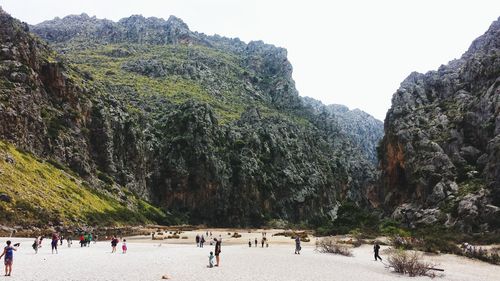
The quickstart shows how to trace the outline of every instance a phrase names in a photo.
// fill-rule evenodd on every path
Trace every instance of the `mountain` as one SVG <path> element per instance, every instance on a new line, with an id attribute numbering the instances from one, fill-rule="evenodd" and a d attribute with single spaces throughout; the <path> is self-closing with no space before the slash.
<path id="1" fill-rule="evenodd" d="M 88 164 L 88 147 L 84 132 L 89 121 L 89 114 L 91 106 L 91 93 L 80 83 L 78 71 L 57 61 L 57 55 L 45 44 L 27 32 L 28 26 L 13 19 L 4 12 L 0 10 L 0 133 L 2 140 L 0 140 L 0 224 L 27 228 L 43 228 L 49 225 L 65 225 L 94 224 L 123 225 L 153 222 L 168 219 L 164 213 L 133 194 L 128 189 L 117 186 L 114 182 L 86 176 L 92 171 Z M 71 166 L 71 170 L 61 163 Z"/>
<path id="2" fill-rule="evenodd" d="M 335 121 L 341 129 L 342 133 L 350 136 L 353 144 L 356 148 L 360 150 L 367 156 L 369 160 L 376 164 L 378 161 L 376 149 L 383 136 L 383 122 L 377 119 L 365 112 L 358 109 L 350 110 L 346 106 L 337 104 L 323 105 L 321 102 L 309 97 L 304 97 L 303 100 L 305 105 L 311 108 L 315 114 L 320 114 L 325 113 L 334 116 Z"/>
<path id="3" fill-rule="evenodd" d="M 340 114 L 334 110 L 318 110 L 299 96 L 292 78 L 292 68 L 286 50 L 258 41 L 249 42 L 192 32 L 182 20 L 172 16 L 167 20 L 134 16 L 116 22 L 90 17 L 84 14 L 58 18 L 30 27 L 0 11 L 1 62 L 0 83 L 0 138 L 37 161 L 53 163 L 53 168 L 65 170 L 83 183 L 83 187 L 116 200 L 138 214 L 138 221 L 155 220 L 160 223 L 182 222 L 232 226 L 260 225 L 275 219 L 298 223 L 335 219 L 338 207 L 347 202 L 368 207 L 367 192 L 374 189 L 377 176 L 373 151 L 382 130 L 367 114 Z M 13 200 L 3 203 L 10 208 L 21 199 L 16 190 L 5 188 L 0 190 Z M 164 213 L 159 212 L 145 202 L 161 207 Z M 48 208 L 41 204 L 33 203 L 33 209 Z M 368 132 L 371 136 L 363 141 L 362 132 Z M 152 214 L 146 218 L 144 210 L 150 210 Z M 363 128 L 357 129 L 355 124 L 363 124 Z M 77 220 L 68 216 L 68 222 Z M 46 176 L 42 169 L 39 176 Z"/>
<path id="4" fill-rule="evenodd" d="M 382 182 L 377 191 L 378 199 L 372 200 L 385 208 L 393 217 L 404 221 L 413 226 L 436 224 L 442 224 L 467 232 L 473 232 L 498 230 L 500 226 L 500 52 L 500 21 L 496 20 L 486 33 L 474 41 L 468 50 L 462 57 L 425 74 L 413 73 L 404 81 L 392 98 L 392 106 L 388 112 L 385 121 L 385 133 L 379 152 L 381 158 Z"/>

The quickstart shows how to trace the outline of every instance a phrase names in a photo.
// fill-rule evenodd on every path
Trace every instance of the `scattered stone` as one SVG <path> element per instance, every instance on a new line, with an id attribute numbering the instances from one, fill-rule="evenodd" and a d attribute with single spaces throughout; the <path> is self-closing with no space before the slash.
<path id="1" fill-rule="evenodd" d="M 10 203 L 12 202 L 12 198 L 8 195 L 4 193 L 0 193 L 0 201 Z"/>

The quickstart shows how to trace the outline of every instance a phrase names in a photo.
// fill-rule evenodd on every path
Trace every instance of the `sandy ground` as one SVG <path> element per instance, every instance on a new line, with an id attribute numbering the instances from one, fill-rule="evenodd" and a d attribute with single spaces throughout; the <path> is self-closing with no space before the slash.
<path id="1" fill-rule="evenodd" d="M 31 247 L 32 239 L 11 238 L 15 242 L 21 242 L 21 248 L 15 253 L 13 277 L 0 276 L 0 280 L 118 280 L 122 281 L 135 280 L 160 280 L 166 273 L 173 280 L 191 281 L 198 280 L 267 280 L 271 281 L 318 280 L 363 280 L 380 281 L 409 279 L 410 280 L 432 280 L 427 277 L 411 278 L 398 275 L 385 268 L 382 263 L 372 261 L 372 247 L 367 245 L 354 249 L 354 257 L 346 257 L 315 252 L 313 246 L 304 246 L 301 255 L 293 255 L 293 244 L 271 242 L 270 248 L 249 248 L 247 244 L 232 244 L 223 242 L 221 257 L 221 268 L 207 268 L 209 251 L 213 250 L 213 246 L 198 248 L 192 244 L 173 244 L 169 242 L 128 239 L 128 254 L 121 254 L 121 243 L 116 254 L 110 254 L 110 243 L 106 241 L 94 243 L 88 248 L 80 248 L 76 243 L 69 249 L 65 243 L 59 250 L 59 254 L 51 254 L 49 241 L 44 241 L 44 245 L 36 256 Z M 451 255 L 441 255 L 439 256 L 426 256 L 427 260 L 437 262 L 440 267 L 445 269 L 444 275 L 433 280 L 499 280 L 500 267 Z M 4 244 L 6 238 L 0 238 L 0 243 Z"/>
<path id="2" fill-rule="evenodd" d="M 156 242 L 161 243 L 186 244 L 195 244 L 195 239 L 196 235 L 203 235 L 207 241 L 206 245 L 215 238 L 222 238 L 225 245 L 235 245 L 248 244 L 249 239 L 253 244 L 256 237 L 258 241 L 259 247 L 261 247 L 261 243 L 264 231 L 266 234 L 267 241 L 270 245 L 283 244 L 289 244 L 294 245 L 294 239 L 280 235 L 276 236 L 275 234 L 284 232 L 286 230 L 276 229 L 250 229 L 252 230 L 246 229 L 199 229 L 201 230 L 187 231 L 179 233 L 180 239 L 173 239 L 155 240 Z M 146 235 L 142 236 L 127 237 L 129 242 L 145 242 L 149 243 L 151 239 L 151 235 Z M 302 242 L 304 246 L 314 246 L 315 244 L 316 238 L 309 236 L 311 242 Z M 176 231 L 167 230 L 163 236 L 171 235 Z M 231 237 L 236 232 L 242 237 L 238 238 Z M 156 235 L 157 239 L 160 236 Z M 206 234 L 208 231 L 208 237 Z"/>

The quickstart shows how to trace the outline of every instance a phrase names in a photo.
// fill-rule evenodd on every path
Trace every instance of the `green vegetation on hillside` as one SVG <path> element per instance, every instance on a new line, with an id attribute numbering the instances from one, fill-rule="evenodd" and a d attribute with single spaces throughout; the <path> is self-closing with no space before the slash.
<path id="1" fill-rule="evenodd" d="M 129 192 L 126 193 L 126 199 L 121 202 L 110 194 L 104 194 L 88 186 L 86 182 L 69 172 L 57 168 L 48 162 L 39 159 L 27 153 L 18 150 L 11 145 L 0 141 L 0 194 L 5 194 L 11 198 L 10 202 L 0 201 L 0 223 L 17 224 L 29 226 L 42 226 L 48 223 L 60 223 L 66 225 L 82 224 L 105 225 L 127 225 L 154 222 L 162 222 L 166 220 L 166 216 L 162 211 L 139 199 Z"/>
<path id="2" fill-rule="evenodd" d="M 124 44 L 117 44 L 113 45 L 99 45 L 86 48 L 78 48 L 70 49 L 68 53 L 69 60 L 90 77 L 104 86 L 107 91 L 124 91 L 136 93 L 140 96 L 158 95 L 167 97 L 170 102 L 181 103 L 191 99 L 210 104 L 215 110 L 223 122 L 230 121 L 238 119 L 246 104 L 255 102 L 250 100 L 242 82 L 246 72 L 239 64 L 239 60 L 237 56 L 200 46 L 187 46 Z"/>

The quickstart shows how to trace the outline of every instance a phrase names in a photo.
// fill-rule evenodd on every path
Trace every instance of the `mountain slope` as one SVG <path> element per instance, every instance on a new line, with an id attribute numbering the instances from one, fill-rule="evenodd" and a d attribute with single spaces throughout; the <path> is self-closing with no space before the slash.
<path id="1" fill-rule="evenodd" d="M 161 211 L 142 200 L 132 195 L 129 191 L 120 189 L 115 186 L 102 184 L 101 189 L 96 186 L 90 187 L 89 183 L 68 171 L 60 169 L 60 164 L 47 162 L 25 152 L 16 150 L 13 146 L 0 141 L 0 194 L 2 194 L 0 202 L 0 223 L 4 225 L 10 225 L 45 228 L 48 224 L 61 226 L 88 225 L 128 225 L 158 222 L 167 222 L 166 216 Z"/>
<path id="2" fill-rule="evenodd" d="M 402 219 L 413 225 L 443 223 L 468 232 L 494 230 L 500 227 L 500 65 L 500 21 L 496 20 L 484 35 L 475 40 L 467 52 L 459 59 L 426 74 L 412 73 L 401 85 L 400 89 L 394 94 L 391 107 L 385 121 L 385 134 L 380 150 L 382 173 L 382 184 L 378 194 L 380 201 L 394 217 Z"/>
<path id="3" fill-rule="evenodd" d="M 334 116 L 335 121 L 341 129 L 343 134 L 350 136 L 352 142 L 355 147 L 362 151 L 367 158 L 374 163 L 378 161 L 376 149 L 383 136 L 383 122 L 364 112 L 358 109 L 350 110 L 345 106 L 336 104 L 333 104 L 325 106 L 321 102 L 305 96 L 303 99 L 305 105 L 311 108 L 315 114 L 328 114 Z"/>
<path id="4" fill-rule="evenodd" d="M 79 15 L 45 22 L 31 28 L 62 55 L 57 55 L 27 32 L 26 25 L 12 37 L 12 28 L 6 25 L 2 43 L 14 54 L 13 48 L 25 48 L 24 53 L 42 52 L 24 47 L 33 43 L 42 46 L 43 54 L 37 56 L 36 62 L 14 55 L 3 60 L 2 65 L 16 64 L 26 70 L 28 80 L 12 80 L 12 74 L 18 70 L 5 68 L 0 80 L 11 88 L 2 88 L 3 106 L 0 110 L 0 119 L 12 121 L 0 131 L 0 137 L 43 158 L 51 158 L 66 165 L 89 182 L 108 181 L 183 217 L 189 222 L 219 225 L 260 225 L 272 219 L 283 219 L 293 222 L 306 222 L 320 218 L 334 219 L 339 205 L 350 200 L 361 206 L 366 205 L 365 188 L 374 184 L 375 168 L 368 153 L 357 148 L 353 136 L 344 132 L 333 114 L 327 112 L 320 114 L 304 105 L 295 88 L 290 64 L 286 57 L 286 50 L 259 42 L 245 43 L 237 40 L 191 32 L 180 19 L 172 17 L 167 20 L 134 16 L 115 22 Z M 22 25 L 3 12 L 0 16 L 3 21 Z"/>

